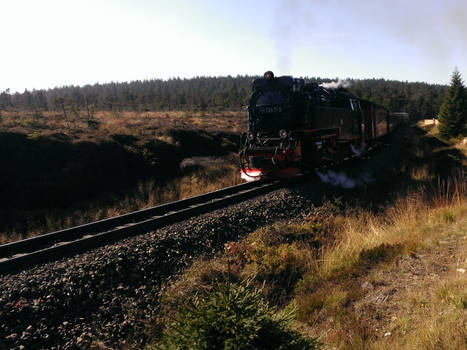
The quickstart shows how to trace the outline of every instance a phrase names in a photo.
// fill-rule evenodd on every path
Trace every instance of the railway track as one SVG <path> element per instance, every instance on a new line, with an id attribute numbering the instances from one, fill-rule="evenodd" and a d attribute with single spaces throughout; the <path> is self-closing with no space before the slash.
<path id="1" fill-rule="evenodd" d="M 239 202 L 258 195 L 266 193 L 281 186 L 281 181 L 256 181 L 225 188 L 197 196 L 145 209 L 122 215 L 22 240 L 0 245 L 0 274 L 12 273 L 40 263 L 59 259 L 68 256 L 77 254 L 93 248 L 99 247 L 118 240 L 147 232 L 198 215 Z"/>

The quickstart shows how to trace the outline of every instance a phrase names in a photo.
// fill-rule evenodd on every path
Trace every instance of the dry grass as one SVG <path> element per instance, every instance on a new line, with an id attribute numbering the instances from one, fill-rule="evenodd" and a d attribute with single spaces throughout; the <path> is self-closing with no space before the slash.
<path id="1" fill-rule="evenodd" d="M 414 249 L 420 244 L 431 239 L 439 234 L 444 227 L 456 218 L 461 218 L 465 210 L 464 202 L 467 192 L 466 183 L 460 176 L 447 183 L 440 182 L 434 197 L 430 198 L 423 188 L 397 199 L 392 206 L 388 207 L 383 213 L 374 214 L 365 210 L 358 211 L 346 216 L 339 240 L 323 254 L 323 263 L 321 270 L 323 277 L 331 275 L 337 270 L 347 268 L 358 262 L 360 252 L 364 250 L 371 250 L 383 244 L 392 246 L 403 243 L 407 250 Z"/>
<path id="2" fill-rule="evenodd" d="M 64 211 L 48 211 L 44 213 L 41 222 L 29 222 L 27 228 L 20 231 L 12 230 L 5 232 L 0 232 L 0 244 L 66 228 L 127 213 L 133 211 L 193 196 L 237 184 L 241 182 L 238 167 L 229 162 L 212 165 L 186 176 L 169 181 L 161 185 L 152 180 L 142 181 L 133 189 L 128 191 L 124 198 L 112 197 L 106 197 L 89 203 L 83 204 L 81 208 Z"/>
<path id="3" fill-rule="evenodd" d="M 394 330 L 387 337 L 382 337 L 371 344 L 372 348 L 379 349 L 465 349 L 467 345 L 466 337 L 467 316 L 467 293 L 466 289 L 467 285 L 465 276 L 457 271 L 451 271 L 439 281 L 429 283 L 425 282 L 421 286 L 406 293 L 407 303 L 400 306 L 404 309 L 399 315 L 394 317 Z"/>
<path id="4" fill-rule="evenodd" d="M 462 152 L 464 155 L 467 154 L 467 137 L 460 137 L 456 138 L 453 138 L 447 141 L 450 145 L 450 147 L 453 147 L 458 150 Z M 438 125 L 424 125 L 423 122 L 418 122 L 418 126 L 428 133 L 426 134 L 436 138 L 441 139 L 439 135 Z M 465 158 L 464 157 L 462 164 L 465 167 L 467 167 L 467 159 Z"/>
<path id="5" fill-rule="evenodd" d="M 142 141 L 149 140 L 167 135 L 167 131 L 173 129 L 184 129 L 188 130 L 199 129 L 209 132 L 219 132 L 240 133 L 246 131 L 247 119 L 246 112 L 223 112 L 211 113 L 174 111 L 170 112 L 152 112 L 100 111 L 93 114 L 92 122 L 88 122 L 89 118 L 84 111 L 74 113 L 68 112 L 66 119 L 62 112 L 45 111 L 47 112 L 2 112 L 0 120 L 0 131 L 25 133 L 30 136 L 46 136 L 58 133 L 65 134 L 74 141 L 92 141 L 109 139 L 111 135 L 117 134 L 134 136 Z"/>

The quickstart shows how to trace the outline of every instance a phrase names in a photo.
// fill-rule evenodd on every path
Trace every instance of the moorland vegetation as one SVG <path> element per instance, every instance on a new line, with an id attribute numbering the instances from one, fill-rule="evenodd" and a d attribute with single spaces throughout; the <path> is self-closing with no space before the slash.
<path id="1" fill-rule="evenodd" d="M 237 112 L 211 113 L 159 112 L 117 112 L 104 111 L 95 113 L 91 125 L 85 115 L 78 113 L 66 116 L 61 112 L 54 111 L 28 112 L 9 111 L 1 113 L 0 126 L 0 157 L 2 170 L 0 174 L 0 233 L 0 243 L 48 232 L 89 222 L 236 184 L 240 182 L 236 156 L 239 145 L 239 132 L 245 128 L 246 115 Z"/>

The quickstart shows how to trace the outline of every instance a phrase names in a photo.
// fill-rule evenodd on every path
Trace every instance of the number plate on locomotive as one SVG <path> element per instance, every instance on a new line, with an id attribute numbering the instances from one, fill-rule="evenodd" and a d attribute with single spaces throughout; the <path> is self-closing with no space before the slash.
<path id="1" fill-rule="evenodd" d="M 258 112 L 263 113 L 278 113 L 282 112 L 282 106 L 260 106 L 262 107 L 258 107 Z"/>

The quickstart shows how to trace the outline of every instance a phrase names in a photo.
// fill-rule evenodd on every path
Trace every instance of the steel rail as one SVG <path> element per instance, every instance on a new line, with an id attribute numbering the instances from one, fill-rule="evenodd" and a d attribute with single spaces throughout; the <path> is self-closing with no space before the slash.
<path id="1" fill-rule="evenodd" d="M 0 274 L 12 273 L 30 266 L 83 252 L 90 249 L 102 246 L 115 241 L 154 230 L 170 224 L 251 198 L 268 192 L 279 187 L 281 182 L 277 180 L 268 182 L 259 180 L 229 187 L 197 196 L 164 204 L 122 215 L 70 228 L 0 245 Z"/>

